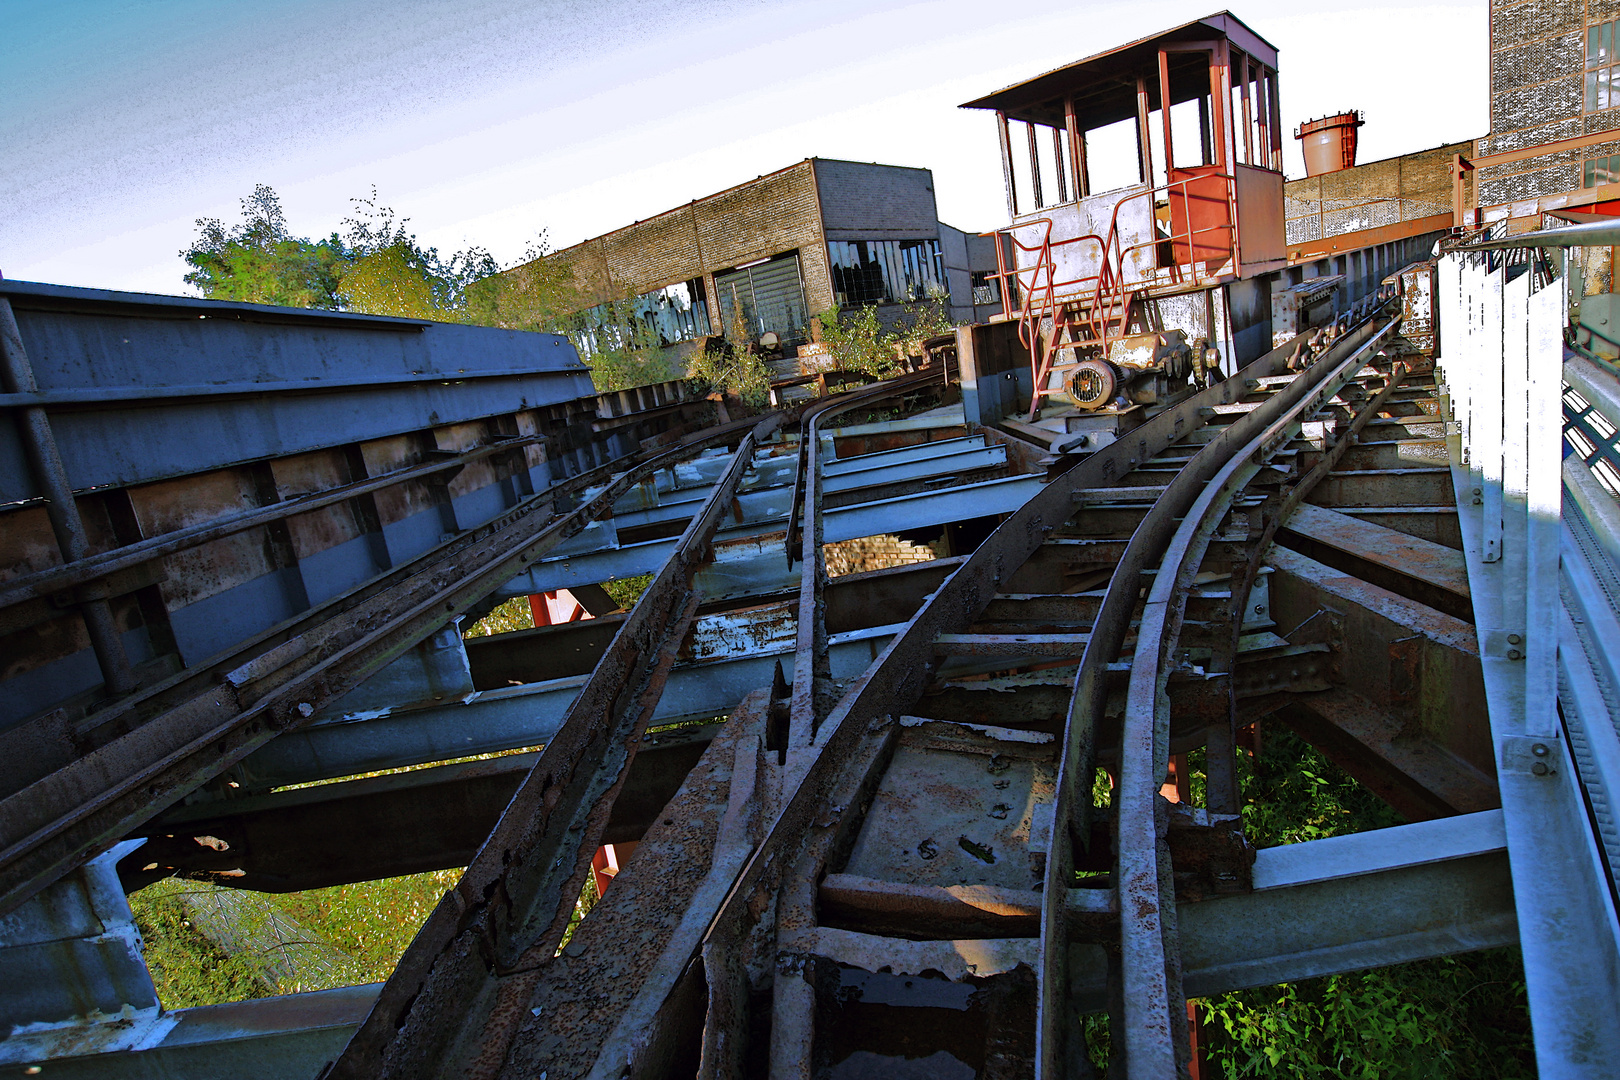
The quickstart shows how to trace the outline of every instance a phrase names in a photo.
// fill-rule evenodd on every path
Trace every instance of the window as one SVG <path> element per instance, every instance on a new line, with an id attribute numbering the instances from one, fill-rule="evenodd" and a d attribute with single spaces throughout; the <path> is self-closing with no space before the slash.
<path id="1" fill-rule="evenodd" d="M 834 291 L 841 303 L 895 303 L 915 301 L 947 295 L 940 247 L 937 240 L 882 240 L 878 241 L 830 241 L 828 245 Z"/>
<path id="2" fill-rule="evenodd" d="M 587 358 L 601 351 L 620 348 L 657 345 L 666 346 L 710 334 L 709 314 L 702 279 L 694 279 L 649 291 L 629 300 L 601 304 L 576 314 L 572 337 L 580 353 Z"/>
<path id="3" fill-rule="evenodd" d="M 1589 188 L 1614 183 L 1620 183 L 1620 154 L 1586 160 L 1584 164 L 1583 175 L 1583 188 Z"/>
<path id="4" fill-rule="evenodd" d="M 1617 48 L 1620 44 L 1617 20 L 1590 25 L 1587 32 L 1585 75 L 1585 110 L 1591 112 L 1620 106 L 1620 69 L 1617 65 Z"/>
<path id="5" fill-rule="evenodd" d="M 994 272 L 988 271 L 971 273 L 972 301 L 975 305 L 993 304 L 999 303 L 1001 299 L 1000 279 Z"/>
<path id="6" fill-rule="evenodd" d="M 740 316 L 744 331 L 753 341 L 766 332 L 776 333 L 783 344 L 798 344 L 807 340 L 805 330 L 808 320 L 799 256 L 795 251 L 714 275 L 723 330 L 729 339 Z"/>

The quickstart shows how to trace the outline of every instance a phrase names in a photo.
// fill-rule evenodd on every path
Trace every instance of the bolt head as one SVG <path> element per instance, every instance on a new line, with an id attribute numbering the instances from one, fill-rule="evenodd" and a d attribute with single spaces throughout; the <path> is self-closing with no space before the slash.
<path id="1" fill-rule="evenodd" d="M 1534 762 L 1531 770 L 1534 775 L 1541 776 L 1547 775 L 1549 771 L 1548 765 L 1544 762 Z"/>
<path id="2" fill-rule="evenodd" d="M 1550 752 L 1549 748 L 1546 744 L 1538 743 L 1532 746 L 1531 751 L 1534 756 L 1539 757 L 1547 757 Z"/>
<path id="3" fill-rule="evenodd" d="M 1512 645 L 1516 645 L 1521 644 L 1523 640 L 1521 635 L 1515 633 L 1507 635 L 1507 642 Z"/>

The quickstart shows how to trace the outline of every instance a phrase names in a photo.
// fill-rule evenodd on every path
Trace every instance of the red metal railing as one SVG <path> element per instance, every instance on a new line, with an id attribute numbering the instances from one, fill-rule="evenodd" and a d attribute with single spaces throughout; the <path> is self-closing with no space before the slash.
<path id="1" fill-rule="evenodd" d="M 1029 350 L 1034 384 L 1029 418 L 1037 419 L 1043 397 L 1060 392 L 1045 387 L 1059 351 L 1083 343 L 1095 343 L 1106 353 L 1109 342 L 1125 335 L 1136 294 L 1152 282 L 1129 282 L 1125 275 L 1126 260 L 1145 248 L 1153 248 L 1153 268 L 1169 270 L 1168 286 L 1198 286 L 1220 279 L 1209 265 L 1224 266 L 1236 249 L 1235 177 L 1228 172 L 1207 172 L 1128 194 L 1115 203 L 1106 240 L 1092 233 L 1053 240 L 1051 217 L 1022 222 L 1018 227 L 1045 226 L 1038 244 L 1025 244 L 1013 230 L 1002 230 L 1014 248 L 1013 266 L 1008 268 L 1006 247 L 998 241 L 996 249 L 1004 317 L 1019 322 L 1019 341 Z M 1172 219 L 1169 233 L 1156 233 L 1151 239 L 1127 245 L 1119 232 L 1120 209 L 1133 200 L 1150 199 L 1150 215 L 1157 207 L 1163 191 Z M 1097 273 L 1059 280 L 1054 249 L 1085 243 L 1098 244 Z M 1042 341 L 1039 325 L 1049 316 L 1053 321 L 1052 333 Z M 1015 314 L 1010 284 L 1017 282 L 1021 294 Z M 1210 203 L 1222 208 L 1214 224 L 1208 224 Z M 1034 254 L 1034 261 L 1023 265 L 1020 254 Z M 1160 261 L 1166 247 L 1171 257 Z"/>

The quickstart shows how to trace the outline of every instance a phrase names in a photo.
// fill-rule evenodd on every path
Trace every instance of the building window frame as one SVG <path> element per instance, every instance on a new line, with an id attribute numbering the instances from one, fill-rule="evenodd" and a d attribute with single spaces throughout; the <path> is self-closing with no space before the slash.
<path id="1" fill-rule="evenodd" d="M 944 298 L 949 296 L 940 244 L 937 238 L 884 240 L 828 241 L 829 266 L 834 294 L 840 304 L 896 304 Z"/>
<path id="2" fill-rule="evenodd" d="M 1587 25 L 1585 37 L 1584 89 L 1585 113 L 1592 113 L 1620 107 L 1620 51 L 1620 20 L 1608 20 Z"/>
<path id="3" fill-rule="evenodd" d="M 1582 183 L 1583 190 L 1611 184 L 1620 183 L 1620 154 L 1588 158 L 1583 162 Z"/>
<path id="4" fill-rule="evenodd" d="M 708 336 L 712 333 L 704 280 L 700 277 L 649 290 L 626 300 L 605 302 L 576 313 L 570 335 L 581 355 L 589 359 L 601 352 L 625 348 L 666 347 Z"/>

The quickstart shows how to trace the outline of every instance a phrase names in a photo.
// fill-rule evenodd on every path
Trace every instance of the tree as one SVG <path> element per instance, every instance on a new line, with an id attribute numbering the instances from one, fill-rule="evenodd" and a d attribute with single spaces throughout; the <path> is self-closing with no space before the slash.
<path id="1" fill-rule="evenodd" d="M 256 185 L 253 195 L 242 201 L 242 222 L 229 230 L 219 219 L 198 218 L 199 237 L 179 253 L 193 269 L 183 279 L 208 298 L 326 309 L 553 332 L 560 330 L 567 314 L 578 307 L 571 273 L 545 259 L 549 249 L 544 232 L 529 243 L 520 262 L 506 269 L 485 249 L 476 245 L 443 256 L 436 248 L 422 245 L 408 227 L 409 219 L 378 203 L 375 187 L 369 197 L 353 199 L 354 213 L 344 221 L 345 231 L 318 242 L 291 234 L 277 194 L 268 185 Z"/>
<path id="2" fill-rule="evenodd" d="M 291 236 L 277 194 L 267 185 L 256 185 L 253 195 L 241 201 L 243 222 L 229 231 L 218 218 L 197 219 L 200 236 L 180 254 L 193 269 L 183 278 L 209 298 L 298 307 L 337 309 L 344 307 L 340 287 L 347 258 L 337 235 L 319 242 Z"/>

